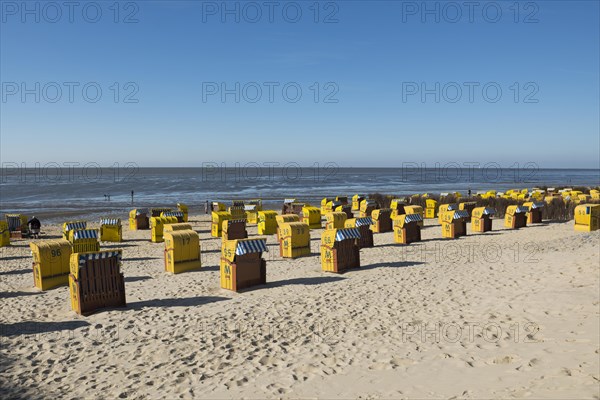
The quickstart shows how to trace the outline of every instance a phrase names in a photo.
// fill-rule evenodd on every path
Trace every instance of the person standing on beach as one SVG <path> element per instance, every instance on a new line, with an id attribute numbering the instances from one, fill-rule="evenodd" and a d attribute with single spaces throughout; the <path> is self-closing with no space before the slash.
<path id="1" fill-rule="evenodd" d="M 134 203 L 134 190 L 131 190 L 131 205 L 135 204 Z"/>
<path id="2" fill-rule="evenodd" d="M 209 201 L 207 200 L 206 199 L 205 208 L 205 214 L 208 214 Z"/>

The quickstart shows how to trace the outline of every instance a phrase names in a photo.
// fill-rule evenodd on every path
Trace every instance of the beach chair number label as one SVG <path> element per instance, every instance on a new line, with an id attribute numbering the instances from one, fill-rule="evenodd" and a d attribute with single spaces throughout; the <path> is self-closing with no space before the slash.
<path id="1" fill-rule="evenodd" d="M 54 257 L 59 257 L 61 256 L 61 252 L 60 249 L 53 249 L 55 250 L 51 250 L 51 256 Z"/>

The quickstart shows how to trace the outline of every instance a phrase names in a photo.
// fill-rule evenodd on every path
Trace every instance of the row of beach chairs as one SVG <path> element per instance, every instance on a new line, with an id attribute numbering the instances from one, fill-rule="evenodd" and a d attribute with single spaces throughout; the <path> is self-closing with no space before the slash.
<path id="1" fill-rule="evenodd" d="M 86 221 L 74 221 L 63 223 L 63 239 L 32 242 L 34 285 L 43 290 L 69 283 L 72 309 L 84 315 L 106 307 L 125 306 L 125 286 L 121 270 L 122 250 L 100 250 L 100 241 L 122 242 L 122 228 L 120 219 L 101 219 L 99 230 L 89 229 Z M 322 208 L 294 201 L 288 204 L 302 204 L 297 213 L 263 210 L 261 202 L 234 204 L 224 210 L 220 205 L 212 212 L 211 237 L 221 237 L 220 282 L 222 288 L 236 291 L 266 283 L 266 262 L 262 256 L 267 249 L 265 237 L 248 237 L 247 225 L 251 219 L 256 221 L 259 236 L 277 235 L 280 257 L 295 258 L 311 255 L 311 230 L 322 228 Z M 381 208 L 372 200 L 354 196 L 351 204 L 342 196 L 322 202 L 321 206 L 325 208 L 325 229 L 321 235 L 320 254 L 322 271 L 340 273 L 360 266 L 360 249 L 374 246 L 373 234 L 393 231 L 395 243 L 410 244 L 421 240 L 421 230 L 427 209 L 405 204 L 399 200 L 393 200 L 391 208 Z M 164 242 L 164 270 L 176 274 L 201 268 L 201 243 L 198 235 L 187 221 L 187 207 L 183 209 L 135 209 L 129 213 L 129 226 L 131 230 L 147 229 L 151 231 L 150 240 L 155 243 Z M 472 232 L 486 232 L 492 230 L 492 219 L 496 211 L 488 207 L 474 207 L 474 203 L 441 204 L 436 210 L 443 238 L 455 238 L 466 235 L 466 223 L 472 223 Z M 516 229 L 540 222 L 544 203 L 535 201 L 508 207 L 504 221 L 506 227 Z M 600 213 L 600 204 L 582 204 L 575 209 L 575 230 L 597 230 Z M 355 204 L 361 213 L 354 219 Z"/>

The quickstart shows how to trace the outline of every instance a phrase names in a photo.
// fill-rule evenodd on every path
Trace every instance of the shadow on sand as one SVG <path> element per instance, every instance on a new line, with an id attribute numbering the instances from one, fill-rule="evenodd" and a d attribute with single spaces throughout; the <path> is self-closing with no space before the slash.
<path id="1" fill-rule="evenodd" d="M 386 262 L 378 263 L 362 266 L 356 270 L 367 270 L 377 268 L 403 268 L 421 265 L 426 264 L 423 262 L 408 261 L 406 262 Z M 354 270 L 349 270 L 352 271 Z"/>
<path id="2" fill-rule="evenodd" d="M 154 279 L 150 276 L 134 276 L 132 277 L 125 277 L 124 280 L 126 282 L 132 282 L 143 281 L 151 279 Z"/>
<path id="3" fill-rule="evenodd" d="M 228 300 L 230 298 L 214 296 L 207 296 L 203 297 L 199 296 L 200 297 L 175 298 L 159 299 L 155 299 L 133 302 L 127 304 L 127 309 L 139 310 L 144 308 L 161 307 L 193 307 L 221 301 Z"/>
<path id="4" fill-rule="evenodd" d="M 32 273 L 32 269 L 20 269 L 18 270 L 0 271 L 0 276 L 3 275 L 16 275 Z"/>
<path id="5" fill-rule="evenodd" d="M 42 293 L 40 292 L 28 292 L 16 291 L 14 292 L 0 292 L 0 299 L 17 297 L 24 296 L 38 295 Z"/>
<path id="6" fill-rule="evenodd" d="M 155 260 L 159 260 L 163 261 L 163 258 L 155 257 L 133 257 L 131 258 L 123 258 L 123 261 L 140 261 Z"/>
<path id="7" fill-rule="evenodd" d="M 61 331 L 72 330 L 91 325 L 87 322 L 78 320 L 73 321 L 51 322 L 40 322 L 32 321 L 20 322 L 9 324 L 0 324 L 0 336 L 5 337 L 24 335 L 30 335 Z"/>
<path id="8" fill-rule="evenodd" d="M 285 286 L 292 285 L 300 285 L 311 286 L 329 283 L 343 280 L 347 279 L 342 277 L 334 276 L 326 276 L 322 277 L 318 277 L 296 278 L 272 282 L 269 282 L 265 285 L 261 286 L 267 288 L 272 288 Z"/>

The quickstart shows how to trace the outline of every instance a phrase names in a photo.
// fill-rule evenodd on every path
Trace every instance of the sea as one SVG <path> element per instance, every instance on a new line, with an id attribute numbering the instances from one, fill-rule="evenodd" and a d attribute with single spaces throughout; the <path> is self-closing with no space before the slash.
<path id="1" fill-rule="evenodd" d="M 509 189 L 543 187 L 600 186 L 600 169 L 542 169 L 532 165 L 521 165 L 514 168 L 502 168 L 493 165 L 479 166 L 421 167 L 417 164 L 394 168 L 341 168 L 333 164 L 314 167 L 305 167 L 292 163 L 284 165 L 262 167 L 246 166 L 221 167 L 217 165 L 195 168 L 141 168 L 134 165 L 127 165 L 104 168 L 96 164 L 82 168 L 61 167 L 45 168 L 3 168 L 0 183 L 0 213 L 20 213 L 42 217 L 48 222 L 62 221 L 67 216 L 74 218 L 83 217 L 91 219 L 102 216 L 119 216 L 125 219 L 130 208 L 165 207 L 175 208 L 178 202 L 187 204 L 191 211 L 204 212 L 206 201 L 218 201 L 227 203 L 235 199 L 263 199 L 264 208 L 279 210 L 284 199 L 291 198 L 319 205 L 322 198 L 343 195 L 380 193 L 401 196 L 422 193 L 435 194 L 458 191 L 466 195 L 470 189 L 472 194 L 489 190 L 505 191 Z"/>

